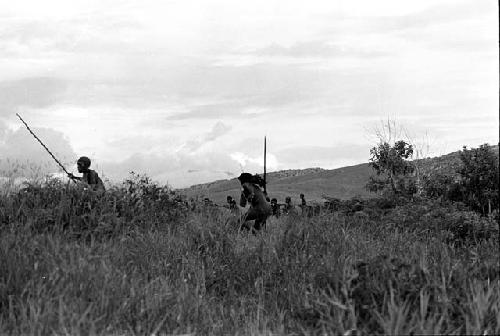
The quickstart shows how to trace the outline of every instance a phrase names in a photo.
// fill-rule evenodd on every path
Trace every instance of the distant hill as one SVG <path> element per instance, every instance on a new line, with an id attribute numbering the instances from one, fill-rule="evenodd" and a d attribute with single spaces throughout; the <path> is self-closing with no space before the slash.
<path id="1" fill-rule="evenodd" d="M 364 188 L 370 176 L 374 174 L 368 163 L 355 165 L 329 170 L 318 168 L 311 168 L 300 170 L 286 170 L 267 173 L 267 187 L 270 198 L 277 198 L 279 203 L 283 203 L 286 196 L 290 196 L 294 205 L 300 202 L 299 193 L 304 193 L 307 201 L 323 202 L 324 195 L 341 199 L 349 199 L 356 196 L 367 198 L 376 196 Z M 240 196 L 240 182 L 234 178 L 229 180 L 220 180 L 204 184 L 200 184 L 177 190 L 188 197 L 207 197 L 219 204 L 225 204 L 228 194 L 238 201 Z M 439 173 L 455 175 L 460 163 L 459 150 L 442 156 L 423 159 L 416 161 L 424 174 L 435 174 Z M 491 148 L 498 153 L 498 145 Z"/>
<path id="2" fill-rule="evenodd" d="M 347 199 L 356 196 L 369 197 L 373 195 L 365 190 L 364 186 L 373 170 L 366 163 L 357 165 L 330 170 L 319 168 L 311 168 L 300 170 L 286 170 L 267 173 L 267 187 L 270 198 L 277 198 L 278 202 L 283 203 L 286 196 L 292 197 L 292 202 L 298 205 L 300 193 L 304 193 L 307 201 L 323 201 L 323 195 Z M 218 204 L 224 204 L 229 194 L 239 201 L 241 187 L 239 181 L 235 178 L 228 180 L 220 180 L 204 184 L 200 184 L 178 190 L 181 194 L 185 194 L 188 197 L 208 197 Z"/>
<path id="3" fill-rule="evenodd" d="M 456 151 L 451 153 L 436 157 L 417 160 L 416 162 L 421 169 L 423 174 L 429 175 L 438 174 L 442 174 L 450 176 L 459 176 L 458 172 L 457 172 L 461 165 L 460 155 L 460 151 Z M 498 159 L 499 153 L 499 145 L 493 145 L 495 146 L 490 146 L 491 150 L 496 154 Z"/>

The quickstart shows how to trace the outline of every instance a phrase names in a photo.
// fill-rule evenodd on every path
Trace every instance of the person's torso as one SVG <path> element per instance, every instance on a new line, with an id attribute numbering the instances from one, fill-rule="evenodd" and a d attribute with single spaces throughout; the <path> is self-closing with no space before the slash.
<path id="1" fill-rule="evenodd" d="M 253 208 L 258 208 L 267 211 L 271 209 L 271 205 L 267 201 L 265 196 L 262 190 L 257 186 L 251 183 L 243 183 L 243 192 L 242 190 L 243 195 L 247 200 Z"/>
<path id="2" fill-rule="evenodd" d="M 88 184 L 94 188 L 92 189 L 99 190 L 105 190 L 104 185 L 97 172 L 89 169 L 88 171 L 83 173 L 82 180 L 84 182 Z"/>

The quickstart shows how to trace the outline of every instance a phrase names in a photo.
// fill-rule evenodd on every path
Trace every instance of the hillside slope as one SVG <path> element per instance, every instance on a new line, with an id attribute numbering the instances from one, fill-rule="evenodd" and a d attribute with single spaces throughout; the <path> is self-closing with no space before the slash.
<path id="1" fill-rule="evenodd" d="M 268 191 L 270 198 L 277 198 L 279 203 L 283 203 L 286 196 L 290 196 L 294 205 L 300 202 L 299 193 L 304 193 L 307 201 L 323 202 L 323 195 L 344 199 L 360 196 L 365 198 L 376 196 L 366 190 L 365 186 L 373 172 L 367 163 L 330 170 L 319 168 L 311 168 L 300 170 L 289 170 L 267 173 Z M 188 197 L 207 197 L 219 204 L 225 204 L 228 194 L 239 201 L 240 185 L 238 180 L 234 178 L 229 180 L 220 180 L 209 183 L 196 185 L 189 188 L 177 190 Z M 422 173 L 427 175 L 440 174 L 455 175 L 461 163 L 459 153 L 461 152 L 457 151 L 439 157 L 427 158 L 416 161 Z M 491 145 L 492 150 L 498 154 L 499 148 Z"/>
<path id="2" fill-rule="evenodd" d="M 363 188 L 373 170 L 365 163 L 358 165 L 331 170 L 327 170 L 319 168 L 312 168 L 301 170 L 289 170 L 267 173 L 267 180 L 268 184 L 267 187 L 270 198 L 277 198 L 279 203 L 283 203 L 286 196 L 291 196 L 293 204 L 298 204 L 300 193 L 304 193 L 308 201 L 323 201 L 322 195 L 326 195 L 343 199 L 347 199 L 356 196 L 368 197 L 373 196 Z M 235 178 L 230 180 L 222 180 L 200 185 L 196 185 L 189 188 L 181 189 L 178 191 L 188 197 L 207 197 L 219 204 L 224 204 L 228 195 L 238 200 L 240 195 L 240 182 Z"/>

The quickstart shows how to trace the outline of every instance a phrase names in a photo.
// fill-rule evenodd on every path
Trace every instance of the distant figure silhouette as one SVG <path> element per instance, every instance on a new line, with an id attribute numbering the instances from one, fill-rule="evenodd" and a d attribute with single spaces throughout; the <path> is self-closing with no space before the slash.
<path id="1" fill-rule="evenodd" d="M 273 215 L 277 218 L 281 217 L 280 216 L 280 205 L 278 203 L 276 198 L 272 198 L 274 199 L 271 199 L 271 203 L 272 215 Z"/>
<path id="2" fill-rule="evenodd" d="M 88 185 L 92 190 L 97 191 L 105 191 L 104 185 L 101 179 L 96 171 L 90 169 L 91 161 L 88 157 L 82 156 L 77 160 L 77 166 L 78 172 L 83 174 L 82 177 L 75 177 L 72 173 L 68 173 L 68 177 L 74 180 L 77 180 Z"/>
<path id="3" fill-rule="evenodd" d="M 305 196 L 302 192 L 300 195 L 301 202 L 301 206 L 303 207 L 307 205 L 306 203 Z"/>
<path id="4" fill-rule="evenodd" d="M 238 178 L 242 187 L 242 191 L 240 199 L 240 206 L 245 207 L 249 202 L 250 207 L 243 217 L 243 222 L 241 228 L 250 229 L 254 232 L 260 230 L 265 224 L 267 219 L 272 213 L 271 205 L 266 201 L 266 197 L 263 192 L 259 184 L 259 181 L 255 177 L 248 173 L 242 173 Z M 253 220 L 255 221 L 253 227 L 250 227 L 247 222 Z"/>
<path id="5" fill-rule="evenodd" d="M 288 196 L 285 198 L 284 213 L 288 214 L 292 212 L 293 212 L 294 208 L 291 201 L 291 198 L 292 197 Z"/>
<path id="6" fill-rule="evenodd" d="M 227 196 L 227 201 L 229 209 L 232 211 L 238 210 L 236 201 L 231 197 L 233 196 Z"/>
<path id="7" fill-rule="evenodd" d="M 305 199 L 305 196 L 302 192 L 300 195 L 301 202 L 300 206 L 301 210 L 303 216 L 308 216 L 309 218 L 312 214 L 312 208 L 309 206 L 307 206 L 307 203 Z"/>

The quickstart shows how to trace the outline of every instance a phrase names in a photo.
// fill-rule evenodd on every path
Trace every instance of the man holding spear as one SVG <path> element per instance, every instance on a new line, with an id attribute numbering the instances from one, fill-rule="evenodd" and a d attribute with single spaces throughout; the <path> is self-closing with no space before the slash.
<path id="1" fill-rule="evenodd" d="M 78 172 L 84 175 L 81 177 L 75 177 L 72 173 L 68 173 L 67 176 L 73 180 L 81 181 L 89 185 L 92 190 L 97 191 L 105 191 L 104 185 L 101 179 L 96 171 L 90 169 L 91 161 L 88 157 L 82 156 L 77 160 L 77 166 Z"/>
<path id="2" fill-rule="evenodd" d="M 31 129 L 26 122 L 22 119 L 20 115 L 16 113 L 16 115 L 26 127 L 27 129 L 33 136 L 42 146 L 55 161 L 59 166 L 67 175 L 68 177 L 76 183 L 79 181 L 83 182 L 89 185 L 92 190 L 97 191 L 105 191 L 104 185 L 102 181 L 98 175 L 94 170 L 89 169 L 91 162 L 89 158 L 85 157 L 81 157 L 77 162 L 77 168 L 79 173 L 83 173 L 83 177 L 76 177 L 71 173 L 69 173 L 61 163 L 47 147 L 38 137 Z"/>

